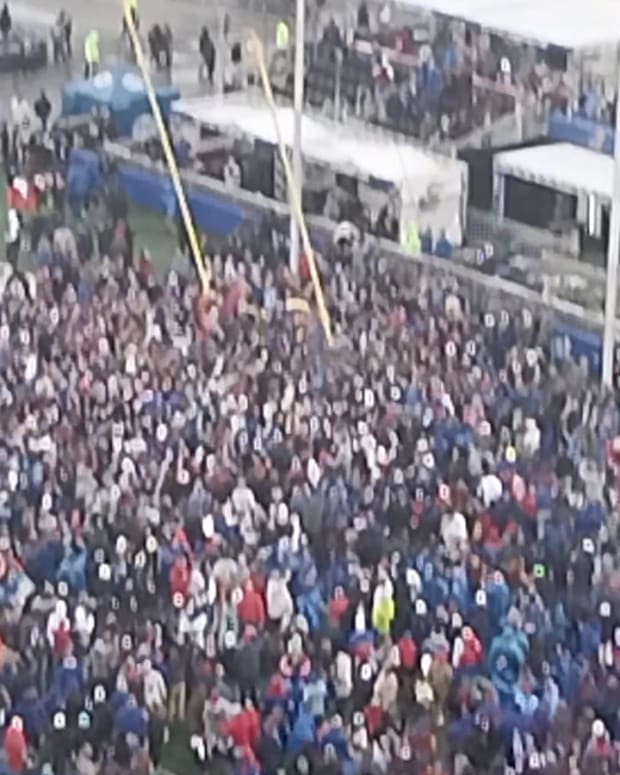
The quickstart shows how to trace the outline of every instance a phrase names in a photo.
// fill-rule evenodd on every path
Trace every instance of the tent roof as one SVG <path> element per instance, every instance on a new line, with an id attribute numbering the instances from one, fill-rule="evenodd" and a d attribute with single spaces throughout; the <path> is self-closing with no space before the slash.
<path id="1" fill-rule="evenodd" d="M 344 173 L 351 173 L 363 178 L 369 177 L 399 185 L 409 177 L 434 179 L 445 166 L 458 162 L 433 155 L 405 142 L 396 142 L 384 137 L 377 137 L 367 131 L 331 121 L 304 116 L 302 134 L 303 155 L 319 164 L 327 165 Z M 173 113 L 221 130 L 256 138 L 274 145 L 278 142 L 271 112 L 264 102 L 254 104 L 246 97 L 242 99 L 233 95 L 223 98 L 201 98 L 181 100 L 173 104 Z M 292 108 L 278 107 L 277 111 L 278 121 L 284 142 L 290 148 L 293 142 L 294 112 Z"/>
<path id="2" fill-rule="evenodd" d="M 523 40 L 546 45 L 554 45 L 569 49 L 579 49 L 620 42 L 620 3 L 616 0 L 538 0 L 400 0 L 401 5 L 442 14 L 480 25 L 487 30 L 517 37 Z"/>
<path id="3" fill-rule="evenodd" d="M 614 162 L 612 157 L 581 147 L 566 143 L 545 145 L 498 153 L 494 157 L 494 170 L 530 182 L 575 195 L 579 194 L 594 195 L 610 201 L 613 194 L 613 174 Z"/>

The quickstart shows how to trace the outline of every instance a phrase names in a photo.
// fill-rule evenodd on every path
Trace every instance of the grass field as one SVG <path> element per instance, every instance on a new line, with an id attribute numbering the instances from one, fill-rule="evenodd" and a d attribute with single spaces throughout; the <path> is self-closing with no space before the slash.
<path id="1" fill-rule="evenodd" d="M 159 765 L 160 769 L 168 771 L 177 775 L 201 775 L 201 770 L 195 757 L 189 746 L 189 731 L 186 724 L 182 723 L 176 723 L 171 726 L 169 742 L 163 747 L 161 758 Z"/>
<path id="2" fill-rule="evenodd" d="M 168 268 L 177 248 L 177 236 L 171 224 L 162 215 L 138 206 L 131 206 L 130 213 L 130 224 L 134 232 L 134 250 L 136 254 L 143 248 L 148 249 L 156 267 L 163 273 Z"/>
<path id="3" fill-rule="evenodd" d="M 147 248 L 151 254 L 155 266 L 163 273 L 169 267 L 177 247 L 177 236 L 171 224 L 163 216 L 145 208 L 133 205 L 130 208 L 130 223 L 134 231 L 135 237 L 134 241 L 136 253 L 143 248 Z M 7 226 L 6 183 L 4 174 L 0 170 L 0 257 L 4 260 L 5 252 L 5 242 Z"/>

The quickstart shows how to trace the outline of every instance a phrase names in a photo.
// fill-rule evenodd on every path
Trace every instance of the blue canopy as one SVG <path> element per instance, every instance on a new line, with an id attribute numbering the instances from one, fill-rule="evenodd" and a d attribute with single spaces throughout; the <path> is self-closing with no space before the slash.
<path id="1" fill-rule="evenodd" d="M 142 115 L 151 113 L 150 106 L 143 79 L 138 71 L 134 68 L 120 66 L 104 70 L 92 79 L 68 82 L 63 89 L 63 115 L 67 116 L 88 114 L 97 108 L 105 108 L 109 110 L 121 135 L 130 135 L 136 122 Z M 171 86 L 156 87 L 156 92 L 162 112 L 165 117 L 169 115 L 171 103 L 181 95 L 177 87 Z"/>

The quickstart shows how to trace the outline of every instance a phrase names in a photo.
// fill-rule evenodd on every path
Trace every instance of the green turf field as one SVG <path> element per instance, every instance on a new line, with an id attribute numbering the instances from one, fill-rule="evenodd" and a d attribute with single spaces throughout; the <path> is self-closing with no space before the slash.
<path id="1" fill-rule="evenodd" d="M 160 214 L 133 204 L 130 209 L 130 224 L 134 232 L 134 251 L 136 256 L 142 248 L 147 248 L 157 269 L 163 272 L 168 268 L 177 249 L 177 236 L 171 223 Z"/>
<path id="2" fill-rule="evenodd" d="M 144 247 L 149 250 L 155 265 L 163 273 L 169 266 L 177 248 L 177 236 L 171 223 L 160 214 L 134 204 L 130 208 L 130 223 L 134 231 L 135 237 L 134 241 L 136 254 Z M 0 257 L 5 258 L 5 241 L 7 225 L 6 186 L 5 176 L 0 171 Z"/>
<path id="3" fill-rule="evenodd" d="M 159 765 L 160 769 L 168 771 L 177 775 L 201 775 L 201 769 L 194 755 L 189 746 L 189 732 L 186 724 L 182 723 L 174 723 L 170 729 L 170 737 L 169 742 L 163 747 L 161 758 Z"/>

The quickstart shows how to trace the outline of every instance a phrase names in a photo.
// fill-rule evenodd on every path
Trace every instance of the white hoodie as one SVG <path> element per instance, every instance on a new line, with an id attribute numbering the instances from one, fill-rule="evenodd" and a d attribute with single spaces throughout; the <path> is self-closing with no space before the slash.
<path id="1" fill-rule="evenodd" d="M 253 513 L 256 508 L 256 501 L 252 490 L 246 485 L 242 484 L 238 484 L 232 492 L 232 504 L 235 511 L 238 514 L 244 515 Z"/>
<path id="2" fill-rule="evenodd" d="M 58 600 L 54 609 L 50 614 L 47 621 L 46 633 L 48 642 L 53 649 L 55 637 L 54 636 L 57 630 L 64 624 L 69 628 L 70 624 L 67 615 L 67 603 L 63 600 Z"/>
<path id="3" fill-rule="evenodd" d="M 467 523 L 462 513 L 456 512 L 446 514 L 442 517 L 440 530 L 442 539 L 449 553 L 451 554 L 466 546 L 468 539 Z"/>
<path id="4" fill-rule="evenodd" d="M 266 593 L 267 613 L 270 619 L 274 621 L 289 621 L 293 615 L 294 611 L 293 601 L 288 588 L 286 580 L 282 577 L 278 575 L 272 575 L 268 580 L 266 588 Z"/>
<path id="5" fill-rule="evenodd" d="M 350 655 L 343 651 L 339 651 L 336 656 L 333 669 L 333 676 L 335 687 L 335 691 L 337 699 L 345 699 L 349 697 L 353 688 L 353 663 Z"/>
<path id="6" fill-rule="evenodd" d="M 528 456 L 533 456 L 539 451 L 541 440 L 541 432 L 534 418 L 527 418 L 525 421 L 525 432 L 522 441 L 522 448 L 524 453 Z"/>
<path id="7" fill-rule="evenodd" d="M 74 628 L 78 635 L 83 645 L 87 644 L 95 628 L 95 615 L 85 606 L 81 604 L 76 607 L 74 618 Z"/>
<path id="8" fill-rule="evenodd" d="M 162 674 L 151 666 L 146 666 L 143 680 L 145 704 L 149 711 L 153 711 L 156 707 L 165 707 L 167 698 L 167 688 Z"/>

